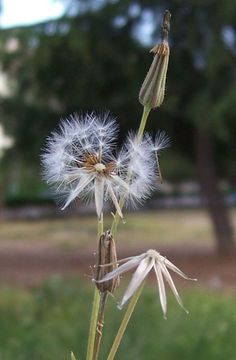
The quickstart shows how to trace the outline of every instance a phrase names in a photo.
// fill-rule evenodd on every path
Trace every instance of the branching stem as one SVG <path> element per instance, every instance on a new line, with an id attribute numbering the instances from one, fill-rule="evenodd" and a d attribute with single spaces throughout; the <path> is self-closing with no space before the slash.
<path id="1" fill-rule="evenodd" d="M 104 317 L 105 308 L 106 300 L 107 296 L 101 297 L 99 290 L 95 286 L 93 304 L 90 323 L 89 337 L 88 341 L 87 354 L 86 360 L 97 360 L 100 348 L 100 344 L 102 335 L 102 329 Z M 108 360 L 113 359 L 120 343 L 122 337 L 126 328 L 139 296 L 141 291 L 141 287 L 132 298 L 130 302 L 123 320 L 112 347 Z M 151 110 L 151 108 L 147 106 L 144 106 L 143 112 L 138 132 L 137 139 L 138 143 L 141 142 L 148 116 Z M 120 217 L 116 210 L 112 224 L 111 228 L 111 232 L 113 236 L 115 236 Z M 103 217 L 98 222 L 98 240 L 103 232 Z M 124 205 L 125 198 L 122 198 L 119 203 L 121 211 Z"/>

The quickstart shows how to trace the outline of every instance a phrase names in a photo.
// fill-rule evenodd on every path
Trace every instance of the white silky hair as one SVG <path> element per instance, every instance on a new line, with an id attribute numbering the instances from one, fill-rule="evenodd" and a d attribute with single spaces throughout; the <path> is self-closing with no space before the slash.
<path id="1" fill-rule="evenodd" d="M 170 138 L 166 133 L 164 130 L 159 130 L 156 135 L 153 144 L 153 150 L 157 152 L 166 148 L 170 147 L 171 143 L 171 139 Z"/>
<path id="2" fill-rule="evenodd" d="M 143 138 L 139 141 L 136 133 L 130 133 L 127 138 L 123 147 L 117 159 L 117 167 L 119 172 L 121 176 L 126 177 L 129 181 L 129 192 L 124 192 L 123 195 L 126 201 L 125 204 L 130 207 L 135 207 L 149 197 L 150 194 L 154 187 L 156 177 L 155 166 L 155 159 L 153 155 L 153 144 L 151 138 L 148 134 L 144 134 Z M 122 191 L 120 188 L 118 191 Z"/>
<path id="3" fill-rule="evenodd" d="M 97 212 L 100 214 L 102 210 L 103 201 L 110 200 L 119 212 L 118 201 L 122 198 L 127 206 L 131 207 L 135 207 L 149 197 L 151 192 L 156 187 L 156 162 L 154 154 L 158 141 L 153 141 L 147 133 L 139 140 L 136 133 L 130 133 L 120 151 L 115 155 L 116 143 L 118 131 L 118 126 L 116 120 L 107 112 L 100 116 L 93 112 L 90 114 L 82 115 L 74 114 L 65 119 L 60 122 L 58 130 L 55 131 L 47 138 L 45 150 L 41 157 L 43 166 L 43 177 L 49 184 L 53 186 L 57 193 L 63 200 L 63 208 L 67 207 L 76 197 L 88 201 L 95 198 Z M 105 165 L 109 163 L 114 164 L 114 174 L 106 176 L 91 171 L 83 167 L 85 156 L 89 154 L 95 155 L 100 158 L 100 162 Z M 166 144 L 164 135 L 158 137 L 161 144 Z M 99 196 L 98 186 L 104 192 Z M 102 178 L 102 183 L 95 179 Z"/>
<path id="4" fill-rule="evenodd" d="M 78 166 L 83 159 L 85 153 L 91 151 L 97 153 L 102 150 L 103 160 L 110 152 L 111 146 L 115 146 L 116 135 L 117 129 L 117 125 L 114 118 L 109 115 L 109 119 L 107 113 L 98 118 L 94 113 L 83 116 L 75 114 L 69 116 L 66 120 L 61 120 L 58 130 L 53 132 L 47 140 L 46 148 L 44 153 L 42 156 L 42 161 L 44 168 L 44 178 L 50 183 L 59 182 L 68 180 L 68 175 L 78 170 Z"/>

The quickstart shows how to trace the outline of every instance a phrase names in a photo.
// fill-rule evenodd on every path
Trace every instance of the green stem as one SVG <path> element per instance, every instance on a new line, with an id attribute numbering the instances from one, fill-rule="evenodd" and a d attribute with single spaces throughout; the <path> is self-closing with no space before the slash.
<path id="1" fill-rule="evenodd" d="M 143 112 L 139 128 L 137 138 L 138 138 L 138 142 L 140 142 L 142 138 L 144 131 L 146 125 L 147 119 L 151 110 L 151 108 L 147 106 L 144 106 Z"/>
<path id="2" fill-rule="evenodd" d="M 87 353 L 86 360 L 92 360 L 93 358 L 93 353 L 95 336 L 96 332 L 97 320 L 99 310 L 100 296 L 99 290 L 95 287 L 94 294 L 93 304 L 92 308 L 90 324 L 89 335 L 88 343 L 87 348 Z"/>
<path id="3" fill-rule="evenodd" d="M 100 302 L 100 293 L 96 286 L 95 286 L 93 303 L 92 307 L 90 323 L 89 333 L 87 349 L 87 353 L 86 360 L 93 360 L 94 347 L 95 339 L 97 324 Z M 98 237 L 98 241 L 103 232 L 103 216 L 100 217 L 102 218 L 98 220 L 98 227 L 97 229 Z"/>
<path id="4" fill-rule="evenodd" d="M 114 357 L 118 348 L 131 316 L 133 311 L 141 292 L 143 285 L 141 285 L 132 298 L 129 304 L 121 324 L 113 344 L 109 354 L 107 360 L 112 360 Z M 140 143 L 142 139 L 146 124 L 151 108 L 147 106 L 144 106 L 143 111 L 142 117 L 140 122 L 139 131 L 138 129 L 137 139 L 138 143 Z M 118 213 L 116 211 L 111 227 L 111 232 L 115 237 L 120 218 Z M 126 199 L 122 198 L 119 203 L 120 209 L 122 210 L 125 200 Z"/>
<path id="5" fill-rule="evenodd" d="M 120 217 L 117 211 L 116 211 L 111 227 L 111 232 L 113 236 L 114 237 L 115 237 L 117 230 L 118 225 L 119 223 Z M 121 199 L 119 202 L 120 209 L 122 210 L 122 209 L 124 205 L 124 199 Z"/>
<path id="6" fill-rule="evenodd" d="M 141 140 L 144 132 L 144 131 L 148 117 L 151 110 L 152 109 L 148 106 L 144 106 L 143 111 L 142 117 L 140 122 L 139 131 L 138 129 L 137 140 L 139 144 Z M 119 222 L 120 218 L 118 213 L 116 211 L 111 227 L 111 233 L 115 236 Z M 124 198 L 120 200 L 119 204 L 121 211 L 124 205 Z"/>
<path id="7" fill-rule="evenodd" d="M 117 333 L 114 341 L 109 354 L 107 358 L 107 360 L 113 360 L 115 356 L 123 336 L 128 324 L 132 314 L 140 295 L 143 288 L 144 282 L 143 283 L 137 290 L 130 301 L 124 316 L 121 323 L 120 327 Z"/>

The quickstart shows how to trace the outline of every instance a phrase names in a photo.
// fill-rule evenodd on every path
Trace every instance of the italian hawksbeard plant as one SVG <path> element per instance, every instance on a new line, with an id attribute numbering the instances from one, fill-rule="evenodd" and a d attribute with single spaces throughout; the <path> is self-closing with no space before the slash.
<path id="1" fill-rule="evenodd" d="M 143 113 L 138 132 L 130 132 L 118 152 L 116 142 L 118 130 L 118 125 L 115 119 L 108 113 L 100 114 L 92 113 L 84 115 L 75 114 L 60 122 L 59 128 L 47 139 L 46 148 L 42 156 L 44 176 L 47 182 L 53 186 L 62 203 L 63 210 L 77 199 L 95 202 L 98 226 L 98 239 L 97 262 L 93 282 L 95 286 L 88 341 L 86 360 L 97 360 L 99 355 L 107 297 L 110 294 L 114 294 L 119 284 L 121 274 L 134 270 L 131 280 L 121 300 L 118 304 L 118 308 L 122 309 L 125 304 L 129 303 L 107 358 L 109 360 L 114 358 L 132 313 L 143 288 L 144 281 L 150 272 L 155 272 L 161 307 L 165 318 L 167 310 L 167 301 L 165 287 L 165 282 L 169 285 L 179 305 L 186 311 L 171 276 L 170 271 L 174 272 L 185 279 L 189 279 L 182 271 L 156 250 L 149 249 L 145 253 L 117 261 L 115 239 L 119 222 L 123 215 L 124 207 L 135 207 L 143 203 L 151 194 L 162 180 L 159 161 L 159 153 L 170 145 L 169 137 L 163 131 L 159 131 L 154 138 L 144 131 L 148 116 L 151 110 L 161 106 L 164 98 L 165 86 L 169 55 L 168 35 L 170 24 L 170 14 L 167 10 L 164 14 L 161 35 L 161 42 L 154 47 L 151 51 L 154 55 L 152 64 L 142 85 L 139 95 L 139 100 L 143 107 Z M 115 211 L 110 229 L 103 229 L 103 220 L 104 206 L 105 202 L 110 202 Z M 75 360 L 75 356 L 71 352 L 71 359 Z"/>

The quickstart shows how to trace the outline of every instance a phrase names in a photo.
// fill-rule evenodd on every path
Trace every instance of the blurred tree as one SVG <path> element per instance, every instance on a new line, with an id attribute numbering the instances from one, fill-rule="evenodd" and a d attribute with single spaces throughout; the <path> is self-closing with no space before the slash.
<path id="1" fill-rule="evenodd" d="M 233 230 L 225 204 L 219 191 L 217 171 L 227 172 L 232 175 L 232 167 L 234 163 L 232 150 L 236 133 L 235 121 L 233 124 L 235 113 L 233 104 L 236 98 L 236 74 L 235 70 L 236 52 L 236 21 L 235 4 L 233 0 L 228 0 L 223 3 L 218 1 L 200 2 L 191 1 L 187 3 L 172 1 L 169 5 L 173 7 L 174 18 L 173 23 L 173 50 L 178 56 L 173 61 L 174 70 L 176 74 L 183 74 L 179 87 L 179 111 L 184 123 L 191 122 L 193 126 L 193 130 L 196 146 L 196 157 L 198 165 L 200 182 L 209 212 L 212 219 L 217 243 L 217 248 L 220 253 L 231 252 L 234 248 L 234 237 Z M 218 157 L 216 164 L 214 148 L 218 146 L 219 142 L 226 144 L 226 148 L 217 153 Z M 226 150 L 231 143 L 231 151 Z M 226 166 L 231 164 L 227 171 Z"/>
<path id="2" fill-rule="evenodd" d="M 6 43 L 12 38 L 16 37 L 18 41 L 18 49 L 10 53 L 6 51 L 2 52 L 3 69 L 8 75 L 11 80 L 11 96 L 2 100 L 2 110 L 7 126 L 16 135 L 16 146 L 21 156 L 28 157 L 37 156 L 46 136 L 56 125 L 59 117 L 80 110 L 92 111 L 93 109 L 106 110 L 108 105 L 112 112 L 120 116 L 124 132 L 128 126 L 127 122 L 135 124 L 140 109 L 137 110 L 137 89 L 142 79 L 142 75 L 137 71 L 141 66 L 145 54 L 140 44 L 129 35 L 138 18 L 132 16 L 128 17 L 122 26 L 115 25 L 119 11 L 124 11 L 123 7 L 118 3 L 115 5 L 109 5 L 102 11 L 91 11 L 78 16 L 66 17 L 57 21 L 49 22 L 35 26 L 22 29 L 14 29 L 3 34 Z"/>
<path id="3" fill-rule="evenodd" d="M 232 149 L 236 133 L 234 104 L 236 99 L 235 65 L 236 43 L 236 19 L 234 0 L 198 2 L 191 0 L 187 2 L 176 0 L 122 0 L 118 1 L 70 0 L 68 4 L 68 15 L 57 21 L 51 21 L 31 27 L 15 29 L 1 33 L 2 42 L 1 55 L 4 70 L 10 78 L 11 96 L 1 99 L 1 116 L 15 137 L 14 157 L 32 163 L 38 163 L 38 154 L 49 131 L 55 127 L 59 117 L 80 109 L 104 109 L 108 106 L 120 119 L 122 137 L 130 126 L 136 127 L 141 110 L 137 105 L 137 90 L 143 79 L 151 60 L 147 55 L 143 44 L 147 42 L 141 30 L 153 29 L 153 39 L 157 37 L 164 8 L 169 8 L 173 14 L 171 37 L 171 45 L 172 53 L 168 76 L 168 94 L 162 107 L 157 111 L 152 113 L 152 119 L 159 118 L 158 122 L 151 122 L 153 129 L 165 127 L 173 138 L 175 143 L 173 151 L 190 160 L 197 159 L 202 188 L 214 226 L 217 242 L 217 247 L 220 252 L 232 251 L 234 245 L 232 228 L 225 206 L 218 189 L 217 174 L 220 170 L 222 177 L 233 176 L 233 167 L 234 161 Z M 12 38 L 17 40 L 17 47 L 10 51 L 7 45 Z M 196 145 L 195 152 L 192 145 L 195 141 Z M 217 153 L 217 164 L 214 158 Z"/>

